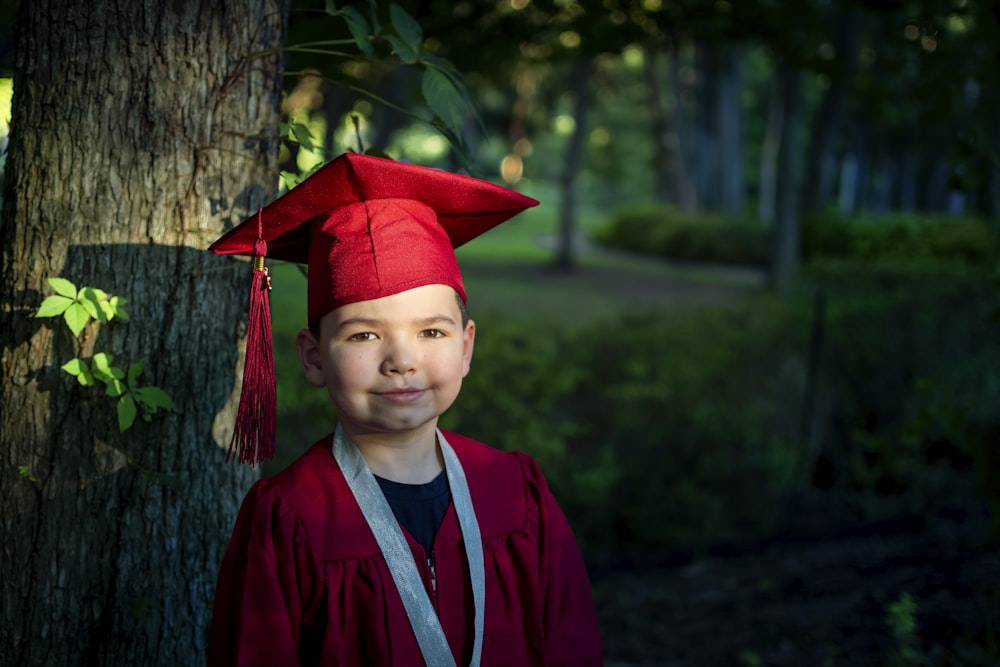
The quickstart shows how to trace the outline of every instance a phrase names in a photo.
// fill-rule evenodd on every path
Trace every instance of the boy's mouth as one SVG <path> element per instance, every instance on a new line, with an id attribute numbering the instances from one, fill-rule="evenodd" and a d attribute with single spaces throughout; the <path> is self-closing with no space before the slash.
<path id="1" fill-rule="evenodd" d="M 418 399 L 424 394 L 425 390 L 411 387 L 407 387 L 389 390 L 384 392 L 378 392 L 378 395 L 387 400 L 399 403 L 405 403 L 412 402 Z"/>

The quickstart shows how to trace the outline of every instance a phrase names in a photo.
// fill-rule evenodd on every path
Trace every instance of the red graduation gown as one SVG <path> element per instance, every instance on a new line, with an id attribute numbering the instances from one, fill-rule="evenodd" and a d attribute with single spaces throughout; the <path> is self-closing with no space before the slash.
<path id="1" fill-rule="evenodd" d="M 375 540 L 332 455 L 329 435 L 283 472 L 254 484 L 244 500 L 219 575 L 209 647 L 209 665 L 424 666 L 424 662 L 401 600 Z M 582 557 L 567 522 L 535 462 L 526 454 L 501 452 L 457 434 L 445 434 L 463 466 L 482 534 L 486 583 L 485 626 L 481 665 L 486 666 L 572 665 L 578 667 L 603 664 L 596 614 Z M 473 604 L 466 557 L 453 504 L 448 510 L 434 542 L 436 591 L 423 549 L 410 535 L 406 536 L 458 665 L 469 664 L 473 643 Z"/>

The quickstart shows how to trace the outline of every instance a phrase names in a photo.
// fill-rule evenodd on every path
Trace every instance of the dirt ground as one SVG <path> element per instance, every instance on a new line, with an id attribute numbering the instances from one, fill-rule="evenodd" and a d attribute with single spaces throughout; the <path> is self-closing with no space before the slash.
<path id="1" fill-rule="evenodd" d="M 781 538 L 758 544 L 720 548 L 696 559 L 664 554 L 665 560 L 688 562 L 613 567 L 611 572 L 595 572 L 594 586 L 608 667 L 667 666 L 671 667 L 742 666 L 995 665 L 1000 647 L 982 648 L 1000 637 L 1000 555 L 984 517 L 939 518 L 931 526 L 915 520 L 846 527 L 820 534 Z M 899 661 L 899 651 L 906 642 L 895 639 L 887 617 L 887 608 L 907 593 L 915 602 L 916 634 L 912 635 L 915 659 Z"/>

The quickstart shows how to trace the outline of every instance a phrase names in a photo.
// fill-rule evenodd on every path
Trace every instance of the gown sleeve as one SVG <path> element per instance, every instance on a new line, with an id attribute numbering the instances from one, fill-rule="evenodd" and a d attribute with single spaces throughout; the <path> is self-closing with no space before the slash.
<path id="1" fill-rule="evenodd" d="M 302 645 L 302 630 L 311 609 L 317 606 L 315 591 L 320 589 L 321 568 L 315 559 L 301 520 L 282 498 L 278 490 L 267 480 L 261 480 L 250 489 L 240 510 L 230 542 L 223 559 L 217 584 L 207 663 L 213 666 L 298 665 Z"/>
<path id="2" fill-rule="evenodd" d="M 538 506 L 539 577 L 542 588 L 542 616 L 544 627 L 544 643 L 545 665 L 553 667 L 571 666 L 578 667 L 600 666 L 604 664 L 597 616 L 585 563 L 568 522 L 547 484 L 536 462 L 525 454 L 519 454 L 529 493 L 534 496 Z"/>

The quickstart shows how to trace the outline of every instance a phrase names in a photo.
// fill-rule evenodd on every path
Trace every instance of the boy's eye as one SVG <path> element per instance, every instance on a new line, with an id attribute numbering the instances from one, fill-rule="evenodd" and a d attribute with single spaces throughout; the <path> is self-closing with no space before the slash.
<path id="1" fill-rule="evenodd" d="M 350 335 L 348 338 L 349 341 L 356 341 L 358 342 L 374 340 L 376 337 L 374 333 L 370 332 L 360 332 Z"/>
<path id="2" fill-rule="evenodd" d="M 446 336 L 445 332 L 441 330 L 437 329 L 427 329 L 420 334 L 424 337 L 433 338 L 442 338 Z"/>

